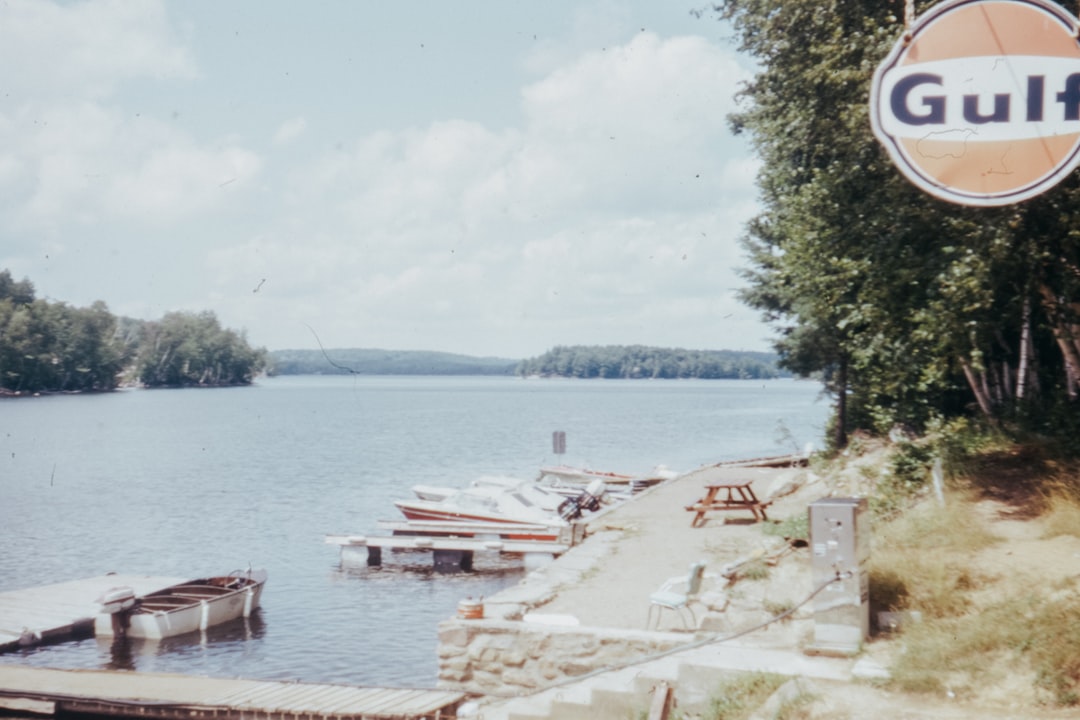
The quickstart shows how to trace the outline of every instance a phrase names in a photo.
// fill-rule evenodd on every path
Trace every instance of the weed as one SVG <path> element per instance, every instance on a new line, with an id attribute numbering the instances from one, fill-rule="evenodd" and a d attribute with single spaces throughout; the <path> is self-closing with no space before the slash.
<path id="1" fill-rule="evenodd" d="M 742 720 L 747 717 L 763 703 L 787 680 L 784 676 L 768 673 L 747 673 L 725 679 L 720 685 L 713 690 L 708 709 L 702 716 L 703 720 Z"/>
<path id="2" fill-rule="evenodd" d="M 1035 686 L 1050 693 L 1057 704 L 1066 706 L 1080 704 L 1080 599 L 1073 595 L 1055 599 L 1029 595 L 1004 599 L 979 613 L 939 619 L 913 626 L 904 632 L 905 651 L 896 660 L 891 669 L 893 682 L 898 689 L 915 692 L 939 692 L 948 687 L 952 689 L 973 688 L 977 683 L 993 681 L 992 668 L 1007 664 L 1010 672 L 1016 672 L 1015 664 L 1020 657 L 1027 656 L 1035 675 Z"/>
<path id="3" fill-rule="evenodd" d="M 1059 481 L 1049 488 L 1046 492 L 1044 523 L 1044 537 L 1050 538 L 1062 535 L 1080 536 L 1080 491 L 1075 484 Z"/>
<path id="4" fill-rule="evenodd" d="M 809 524 L 808 513 L 805 512 L 790 516 L 782 521 L 765 525 L 763 531 L 767 535 L 780 537 L 790 540 L 796 540 L 809 541 Z"/>
<path id="5" fill-rule="evenodd" d="M 737 574 L 740 579 L 751 580 L 764 580 L 768 578 L 770 574 L 770 568 L 762 558 L 755 558 L 740 566 L 737 571 Z"/>
<path id="6" fill-rule="evenodd" d="M 786 699 L 781 702 L 776 712 L 773 716 L 774 720 L 809 720 L 812 716 L 809 706 L 819 698 L 815 695 L 804 691 L 792 697 Z"/>
<path id="7" fill-rule="evenodd" d="M 968 505 L 955 502 L 943 507 L 928 502 L 892 522 L 880 524 L 875 530 L 874 551 L 869 562 L 871 611 L 917 609 L 930 618 L 944 618 L 959 615 L 970 608 L 970 591 L 983 585 L 987 580 L 964 567 L 957 558 L 974 552 L 996 541 L 995 537 L 985 531 Z"/>
<path id="8" fill-rule="evenodd" d="M 773 617 L 778 617 L 792 610 L 796 604 L 790 600 L 776 601 L 764 599 L 762 606 L 766 613 Z"/>

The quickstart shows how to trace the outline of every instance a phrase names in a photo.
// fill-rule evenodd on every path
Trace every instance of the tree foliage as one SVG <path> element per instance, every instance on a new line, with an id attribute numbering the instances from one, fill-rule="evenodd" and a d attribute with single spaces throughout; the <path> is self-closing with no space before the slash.
<path id="1" fill-rule="evenodd" d="M 525 360 L 518 365 L 517 374 L 525 376 L 535 375 L 586 378 L 646 378 L 669 379 L 693 378 L 708 379 L 758 379 L 778 377 L 775 357 L 768 353 L 666 349 L 636 345 L 632 346 L 558 346 L 538 357 Z"/>
<path id="2" fill-rule="evenodd" d="M 89 308 L 74 308 L 64 303 L 54 303 L 35 298 L 33 285 L 27 280 L 14 283 L 8 270 L 0 271 L 0 388 L 7 392 L 111 390 L 117 386 L 119 373 L 123 366 L 123 349 L 114 337 L 115 320 L 103 302 L 96 302 Z"/>
<path id="3" fill-rule="evenodd" d="M 352 348 L 348 349 L 307 350 L 290 349 L 270 352 L 270 373 L 283 375 L 306 374 L 417 375 L 512 375 L 517 364 L 516 360 L 486 357 L 475 357 L 450 353 L 427 351 L 402 351 Z"/>
<path id="4" fill-rule="evenodd" d="M 88 308 L 76 308 L 64 303 L 37 299 L 30 280 L 14 281 L 8 269 L 0 272 L 0 392 L 13 393 L 104 391 L 116 389 L 124 372 L 137 360 L 139 378 L 146 386 L 224 385 L 249 383 L 265 362 L 265 351 L 251 349 L 242 335 L 222 329 L 211 312 L 194 315 L 173 312 L 157 323 L 114 317 L 103 302 L 97 301 Z"/>
<path id="5" fill-rule="evenodd" d="M 137 373 L 140 382 L 148 387 L 218 386 L 249 384 L 266 363 L 265 350 L 251 348 L 242 334 L 222 328 L 215 315 L 211 312 L 193 313 L 172 312 L 167 314 L 159 321 L 146 323 L 137 359 Z"/>
<path id="6" fill-rule="evenodd" d="M 853 427 L 883 432 L 898 423 L 920 429 L 933 419 L 975 412 L 994 422 L 1015 419 L 1048 431 L 1075 422 L 1080 354 L 1080 244 L 1080 191 L 1075 176 L 1033 201 L 1004 208 L 976 209 L 947 204 L 922 193 L 901 176 L 872 134 L 869 121 L 869 87 L 874 70 L 904 30 L 898 3 L 881 0 L 724 0 L 714 10 L 733 27 L 738 48 L 759 62 L 757 74 L 740 92 L 741 109 L 729 118 L 735 132 L 748 132 L 762 163 L 758 178 L 762 211 L 748 226 L 743 239 L 750 259 L 743 299 L 779 328 L 781 365 L 798 372 L 821 371 L 837 401 L 836 441 L 840 446 Z"/>

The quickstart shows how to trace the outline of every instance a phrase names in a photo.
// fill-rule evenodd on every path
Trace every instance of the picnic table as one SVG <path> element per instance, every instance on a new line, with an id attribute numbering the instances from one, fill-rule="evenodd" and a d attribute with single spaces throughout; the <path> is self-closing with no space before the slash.
<path id="1" fill-rule="evenodd" d="M 696 512 L 692 522 L 692 527 L 699 527 L 704 521 L 706 513 L 714 511 L 739 510 L 749 510 L 753 515 L 756 521 L 767 521 L 766 508 L 771 502 L 763 502 L 757 498 L 751 486 L 752 481 L 747 481 L 724 483 L 713 483 L 705 485 L 706 495 L 692 505 L 686 507 L 687 511 Z"/>

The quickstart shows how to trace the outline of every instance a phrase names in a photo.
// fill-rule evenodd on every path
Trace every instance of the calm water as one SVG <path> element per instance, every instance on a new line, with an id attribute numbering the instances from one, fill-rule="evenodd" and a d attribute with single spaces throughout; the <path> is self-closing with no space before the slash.
<path id="1" fill-rule="evenodd" d="M 478 560 L 476 573 L 435 575 L 428 556 L 385 555 L 383 568 L 342 566 L 337 548 L 324 544 L 325 533 L 371 533 L 379 519 L 398 519 L 393 500 L 409 496 L 411 484 L 461 485 L 486 473 L 534 478 L 542 464 L 558 461 L 621 472 L 644 472 L 661 463 L 681 472 L 721 460 L 790 452 L 811 441 L 820 446 L 828 408 L 815 383 L 791 381 L 529 381 L 513 378 L 295 377 L 262 380 L 254 387 L 216 390 L 126 391 L 106 395 L 50 397 L 0 401 L 0 591 L 108 573 L 201 576 L 254 566 L 270 571 L 261 609 L 255 617 L 217 628 L 204 636 L 116 645 L 91 639 L 0 655 L 0 661 L 69 668 L 106 668 L 407 687 L 434 686 L 436 675 L 436 624 L 454 614 L 459 599 L 491 594 L 522 577 L 516 563 Z M 559 459 L 550 452 L 553 430 L 567 432 L 567 454 Z"/>

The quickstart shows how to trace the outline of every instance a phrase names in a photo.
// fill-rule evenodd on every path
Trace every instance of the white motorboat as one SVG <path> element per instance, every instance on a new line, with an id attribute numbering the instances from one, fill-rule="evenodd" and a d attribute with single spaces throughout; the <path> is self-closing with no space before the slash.
<path id="1" fill-rule="evenodd" d="M 528 481 L 502 479 L 498 482 L 478 483 L 468 487 L 457 489 L 434 486 L 414 486 L 413 491 L 418 497 L 413 500 L 399 500 L 394 503 L 408 520 L 529 524 L 553 527 L 565 526 L 568 522 L 581 516 L 582 512 L 599 509 L 606 487 L 599 481 L 584 489 L 578 488 L 573 497 L 554 492 Z"/>
<path id="2" fill-rule="evenodd" d="M 656 467 L 650 473 L 642 475 L 634 475 L 575 467 L 566 465 L 542 466 L 539 474 L 541 482 L 548 478 L 553 478 L 568 484 L 585 484 L 598 480 L 610 485 L 627 488 L 630 492 L 636 492 L 673 478 L 679 474 L 661 465 Z"/>
<path id="3" fill-rule="evenodd" d="M 99 636 L 120 635 L 136 638 L 159 639 L 201 630 L 241 617 L 249 617 L 259 604 L 262 590 L 267 578 L 266 570 L 235 571 L 228 575 L 192 580 L 138 597 L 130 587 L 117 587 L 106 592 L 98 600 L 102 608 L 95 619 L 95 634 Z"/>

